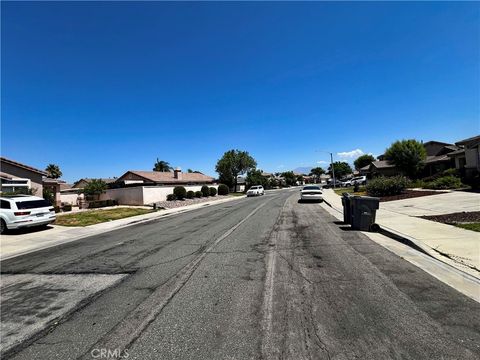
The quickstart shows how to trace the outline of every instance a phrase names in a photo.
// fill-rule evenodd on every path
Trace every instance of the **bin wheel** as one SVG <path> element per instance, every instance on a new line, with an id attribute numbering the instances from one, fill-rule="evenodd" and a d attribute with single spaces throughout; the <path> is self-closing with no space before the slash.
<path id="1" fill-rule="evenodd" d="M 380 226 L 378 224 L 374 223 L 375 224 L 371 224 L 370 227 L 370 231 L 373 232 L 378 232 L 380 230 Z"/>

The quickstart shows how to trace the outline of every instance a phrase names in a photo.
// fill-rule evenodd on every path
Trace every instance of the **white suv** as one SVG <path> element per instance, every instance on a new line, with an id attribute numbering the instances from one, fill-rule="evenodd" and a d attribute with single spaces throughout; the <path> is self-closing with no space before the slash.
<path id="1" fill-rule="evenodd" d="M 250 189 L 246 192 L 247 197 L 252 196 L 257 196 L 264 195 L 264 190 L 263 186 L 259 185 L 258 186 L 254 186 L 250 187 Z"/>
<path id="2" fill-rule="evenodd" d="M 2 234 L 6 229 L 14 229 L 26 227 L 45 226 L 55 221 L 56 217 L 54 209 L 47 200 L 40 197 L 25 195 L 19 195 L 5 196 L 0 197 L 1 206 L 0 217 L 1 224 L 0 229 Z"/>

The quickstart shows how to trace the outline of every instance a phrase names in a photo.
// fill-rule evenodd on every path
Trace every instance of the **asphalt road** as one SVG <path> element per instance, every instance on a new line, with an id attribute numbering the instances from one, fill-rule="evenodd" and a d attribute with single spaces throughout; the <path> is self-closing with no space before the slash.
<path id="1" fill-rule="evenodd" d="M 94 294 L 84 294 L 82 300 L 70 311 L 63 312 L 60 319 L 48 322 L 41 333 L 4 353 L 4 358 L 21 359 L 96 359 L 107 358 L 156 359 L 480 359 L 480 305 L 358 233 L 338 223 L 317 204 L 298 204 L 298 190 L 272 192 L 262 197 L 245 199 L 217 205 L 129 227 L 1 262 L 2 274 L 20 274 L 34 279 L 48 274 L 68 279 L 69 286 L 75 277 L 102 279 L 127 274 Z M 6 309 L 2 308 L 2 321 L 13 321 L 13 302 L 31 302 L 30 310 L 16 311 L 16 319 L 39 320 L 40 305 L 31 300 L 42 296 L 43 287 L 24 287 L 16 292 Z M 62 297 L 62 289 L 58 289 L 51 297 Z"/>

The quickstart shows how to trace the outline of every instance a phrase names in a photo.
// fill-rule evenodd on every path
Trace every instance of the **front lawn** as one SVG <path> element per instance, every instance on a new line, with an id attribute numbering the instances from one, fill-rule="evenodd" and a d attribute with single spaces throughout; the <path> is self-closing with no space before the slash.
<path id="1" fill-rule="evenodd" d="M 231 192 L 227 195 L 234 196 L 245 196 L 245 193 L 241 192 Z"/>
<path id="2" fill-rule="evenodd" d="M 478 223 L 473 223 L 457 224 L 453 224 L 457 227 L 458 227 L 469 230 L 473 231 L 480 232 L 480 222 L 476 222 Z"/>
<path id="3" fill-rule="evenodd" d="M 57 215 L 55 225 L 68 226 L 87 226 L 109 221 L 125 218 L 138 215 L 141 215 L 153 212 L 153 210 L 138 208 L 114 208 L 116 209 L 101 210 L 101 209 L 62 215 Z"/>
<path id="4" fill-rule="evenodd" d="M 365 186 L 360 186 L 358 192 L 354 192 L 354 187 L 353 186 L 349 187 L 335 188 L 334 191 L 337 194 L 341 196 L 342 194 L 346 192 L 354 195 L 365 196 L 367 195 L 365 190 Z"/>

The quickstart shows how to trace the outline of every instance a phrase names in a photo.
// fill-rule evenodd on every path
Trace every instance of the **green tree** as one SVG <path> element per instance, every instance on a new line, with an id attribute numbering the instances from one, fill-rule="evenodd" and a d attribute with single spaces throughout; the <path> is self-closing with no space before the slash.
<path id="1" fill-rule="evenodd" d="M 413 139 L 407 140 L 400 140 L 393 143 L 385 152 L 385 158 L 392 163 L 404 174 L 411 178 L 415 178 L 420 173 L 424 166 L 424 162 L 427 156 L 426 151 L 422 143 Z"/>
<path id="2" fill-rule="evenodd" d="M 375 158 L 370 154 L 364 154 L 357 158 L 354 162 L 355 169 L 359 170 L 360 169 L 370 164 L 375 161 Z"/>
<path id="3" fill-rule="evenodd" d="M 46 167 L 45 171 L 47 172 L 47 175 L 49 178 L 56 179 L 60 178 L 62 176 L 62 172 L 57 164 L 50 164 Z"/>
<path id="4" fill-rule="evenodd" d="M 108 187 L 106 182 L 101 179 L 93 179 L 84 187 L 83 192 L 87 195 L 95 196 L 98 198 L 100 194 L 104 193 L 107 188 Z"/>
<path id="5" fill-rule="evenodd" d="M 290 171 L 282 173 L 282 177 L 284 178 L 286 185 L 295 185 L 297 180 L 297 178 L 293 171 Z"/>
<path id="6" fill-rule="evenodd" d="M 263 176 L 262 175 L 262 170 L 255 169 L 251 169 L 247 174 L 246 179 L 246 184 L 248 189 L 252 186 L 258 185 L 262 185 L 265 189 L 269 187 L 268 179 Z"/>
<path id="7" fill-rule="evenodd" d="M 316 178 L 316 182 L 319 182 L 320 180 L 320 176 L 326 173 L 324 169 L 320 167 L 315 167 L 317 168 L 312 168 L 309 175 L 312 176 L 314 176 Z"/>
<path id="8" fill-rule="evenodd" d="M 173 169 L 168 162 L 161 160 L 159 160 L 158 157 L 154 165 L 153 171 L 164 172 L 168 172 L 173 170 Z"/>
<path id="9" fill-rule="evenodd" d="M 237 176 L 243 174 L 255 168 L 257 164 L 253 157 L 249 155 L 249 153 L 245 151 L 235 150 L 232 149 L 224 153 L 221 159 L 218 160 L 215 170 L 219 175 L 220 182 L 224 183 L 230 186 L 230 187 L 234 186 L 236 192 L 237 182 Z"/>
<path id="10" fill-rule="evenodd" d="M 349 164 L 346 162 L 342 162 L 338 161 L 333 163 L 333 167 L 335 174 L 336 179 L 340 179 L 347 175 L 352 173 L 353 171 Z M 332 176 L 332 165 L 330 165 L 328 169 L 328 173 Z"/>

